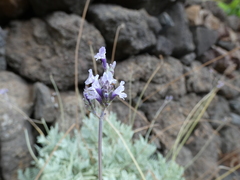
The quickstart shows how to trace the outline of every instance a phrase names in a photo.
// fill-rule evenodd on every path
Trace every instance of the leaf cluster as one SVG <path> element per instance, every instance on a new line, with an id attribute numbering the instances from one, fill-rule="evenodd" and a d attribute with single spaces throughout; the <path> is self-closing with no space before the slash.
<path id="1" fill-rule="evenodd" d="M 240 17 L 240 0 L 232 0 L 231 3 L 218 2 L 218 6 L 225 12 L 229 15 L 235 15 L 239 17 Z"/>
<path id="2" fill-rule="evenodd" d="M 40 146 L 35 146 L 38 153 L 38 161 L 33 163 L 33 167 L 28 168 L 23 171 L 19 170 L 18 176 L 19 180 L 33 180 L 44 165 L 56 145 L 58 146 L 50 160 L 46 165 L 40 178 L 42 180 L 98 180 L 98 168 L 97 163 L 98 153 L 97 149 L 98 139 L 97 135 L 98 127 L 98 118 L 91 114 L 89 118 L 84 119 L 83 124 L 80 131 L 75 131 L 73 136 L 68 135 L 60 141 L 64 134 L 60 132 L 57 125 L 51 128 L 47 136 L 39 136 L 37 141 Z M 110 113 L 106 118 L 117 128 L 123 137 L 126 143 L 136 159 L 147 180 L 183 180 L 183 168 L 172 161 L 167 162 L 165 158 L 160 154 L 156 152 L 156 148 L 154 145 L 148 144 L 141 136 L 140 139 L 133 142 L 132 137 L 134 133 L 129 125 L 120 123 L 117 119 L 115 114 Z M 130 157 L 117 134 L 109 124 L 105 122 L 103 130 L 103 180 L 124 180 L 128 179 L 133 180 L 137 180 L 141 179 L 139 172 Z"/>

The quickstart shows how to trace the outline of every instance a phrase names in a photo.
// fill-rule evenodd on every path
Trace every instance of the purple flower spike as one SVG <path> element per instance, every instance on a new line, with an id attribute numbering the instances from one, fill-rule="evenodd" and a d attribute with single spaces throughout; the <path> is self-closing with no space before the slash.
<path id="1" fill-rule="evenodd" d="M 124 87 L 125 82 L 123 81 L 121 81 L 119 87 L 113 91 L 112 95 L 112 99 L 116 97 L 116 96 L 120 96 L 118 97 L 124 100 L 125 97 L 126 99 L 127 95 L 127 94 L 123 92 L 125 88 Z"/>
<path id="2" fill-rule="evenodd" d="M 88 78 L 85 82 L 85 88 L 83 93 L 84 97 L 84 100 L 87 106 L 94 110 L 94 106 L 93 101 L 96 100 L 99 102 L 102 107 L 106 108 L 112 101 L 116 96 L 118 96 L 122 99 L 123 99 L 127 97 L 126 93 L 123 92 L 125 88 L 124 87 L 125 82 L 121 80 L 119 87 L 115 88 L 116 83 L 117 85 L 117 81 L 118 80 L 114 79 L 114 70 L 116 66 L 116 62 L 115 61 L 111 64 L 109 65 L 106 60 L 106 51 L 105 47 L 101 47 L 99 50 L 99 54 L 98 52 L 94 57 L 98 60 L 100 59 L 102 63 L 104 69 L 104 73 L 100 78 L 99 75 L 94 76 L 91 68 L 89 71 L 89 75 Z"/>

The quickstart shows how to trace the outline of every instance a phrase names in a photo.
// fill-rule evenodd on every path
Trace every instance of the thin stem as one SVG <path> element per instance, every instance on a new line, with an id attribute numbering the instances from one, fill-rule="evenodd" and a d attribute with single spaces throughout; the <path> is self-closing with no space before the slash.
<path id="1" fill-rule="evenodd" d="M 99 118 L 99 124 L 98 139 L 98 174 L 99 180 L 102 180 L 102 138 L 103 124 L 103 120 L 105 111 L 105 107 L 102 111 L 101 116 Z"/>

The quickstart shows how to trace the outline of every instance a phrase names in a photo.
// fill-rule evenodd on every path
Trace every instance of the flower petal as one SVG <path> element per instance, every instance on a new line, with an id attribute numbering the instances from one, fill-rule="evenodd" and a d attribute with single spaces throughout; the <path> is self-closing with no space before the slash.
<path id="1" fill-rule="evenodd" d="M 101 60 L 102 59 L 106 59 L 106 55 L 104 54 L 106 54 L 106 50 L 105 47 L 101 47 L 99 50 L 99 52 L 93 57 L 96 58 L 96 61 L 100 59 Z"/>
<path id="2" fill-rule="evenodd" d="M 89 74 L 88 78 L 85 82 L 85 84 L 88 85 L 92 83 L 93 83 L 94 79 L 94 78 L 93 74 L 92 69 L 90 69 L 88 70 Z"/>
<path id="3" fill-rule="evenodd" d="M 119 98 L 123 99 L 127 97 L 127 94 L 123 92 L 125 88 L 124 86 L 125 82 L 123 81 L 121 81 L 119 87 L 114 90 L 112 94 L 112 99 L 116 97 L 117 96 L 119 96 Z"/>

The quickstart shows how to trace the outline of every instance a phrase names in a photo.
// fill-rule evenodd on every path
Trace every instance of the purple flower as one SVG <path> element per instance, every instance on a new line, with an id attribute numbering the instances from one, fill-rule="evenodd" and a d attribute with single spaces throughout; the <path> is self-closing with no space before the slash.
<path id="1" fill-rule="evenodd" d="M 94 78 L 93 74 L 92 69 L 89 69 L 88 73 L 89 71 L 89 76 L 87 80 L 85 82 L 86 85 L 88 85 L 94 82 L 94 80 L 98 79 L 99 75 L 96 75 Z"/>
<path id="2" fill-rule="evenodd" d="M 99 50 L 99 53 L 98 53 L 93 57 L 96 58 L 96 61 L 101 60 L 103 68 L 105 69 L 103 70 L 106 70 L 108 65 L 106 61 L 106 57 L 105 53 L 106 55 L 106 51 L 105 47 L 101 47 Z"/>
<path id="3" fill-rule="evenodd" d="M 93 57 L 97 59 L 95 60 L 100 60 L 98 59 L 102 60 L 100 59 L 106 59 L 106 54 L 105 56 L 106 52 L 106 51 L 105 47 L 101 47 L 99 50 L 99 53 L 98 53 Z"/>
<path id="4" fill-rule="evenodd" d="M 93 109 L 93 106 L 92 101 L 97 100 L 103 107 L 107 107 L 113 100 L 116 96 L 118 96 L 122 99 L 126 98 L 127 94 L 123 92 L 125 88 L 124 87 L 125 82 L 121 80 L 119 87 L 115 88 L 116 83 L 117 85 L 117 80 L 113 78 L 114 72 L 114 70 L 116 66 L 116 62 L 115 61 L 111 64 L 109 65 L 106 61 L 106 55 L 105 57 L 106 52 L 105 47 L 101 47 L 99 51 L 94 57 L 98 60 L 100 59 L 102 63 L 104 70 L 103 74 L 99 79 L 99 75 L 93 75 L 92 69 L 88 70 L 89 74 L 88 78 L 85 82 L 86 87 L 85 88 L 83 94 L 85 103 Z"/>
<path id="5" fill-rule="evenodd" d="M 8 91 L 8 89 L 0 89 L 0 94 L 2 95 L 7 93 Z"/>
<path id="6" fill-rule="evenodd" d="M 219 80 L 217 85 L 217 89 L 218 87 L 219 89 L 223 87 L 224 86 L 224 82 Z"/>
<path id="7" fill-rule="evenodd" d="M 116 97 L 117 96 L 119 96 L 119 98 L 123 99 L 127 97 L 127 94 L 123 92 L 125 88 L 124 86 L 125 82 L 123 81 L 121 81 L 119 87 L 114 90 L 112 94 L 112 99 Z"/>

